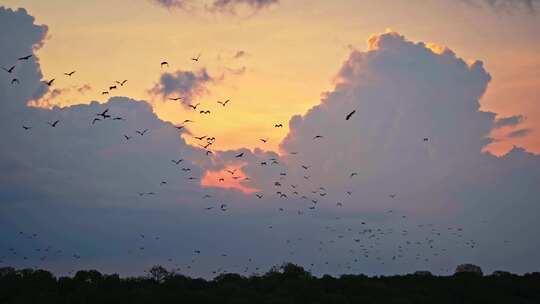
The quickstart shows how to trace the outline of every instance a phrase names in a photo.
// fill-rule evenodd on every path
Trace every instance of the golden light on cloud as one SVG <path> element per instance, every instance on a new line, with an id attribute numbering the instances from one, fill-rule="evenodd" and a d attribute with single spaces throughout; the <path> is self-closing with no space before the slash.
<path id="1" fill-rule="evenodd" d="M 439 45 L 435 43 L 426 43 L 426 47 L 432 51 L 434 53 L 440 55 L 448 51 L 448 48 L 444 46 Z"/>
<path id="2" fill-rule="evenodd" d="M 230 189 L 235 189 L 240 191 L 246 194 L 251 194 L 260 190 L 252 188 L 243 184 L 249 177 L 242 171 L 240 167 L 231 166 L 217 171 L 206 171 L 201 181 L 201 185 L 204 187 Z"/>

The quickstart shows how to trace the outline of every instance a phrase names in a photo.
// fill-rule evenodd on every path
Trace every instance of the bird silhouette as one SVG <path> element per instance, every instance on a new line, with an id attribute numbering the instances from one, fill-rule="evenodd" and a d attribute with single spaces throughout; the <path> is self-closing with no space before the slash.
<path id="1" fill-rule="evenodd" d="M 29 127 L 24 125 L 21 127 L 25 130 L 29 130 L 33 127 Z"/>
<path id="2" fill-rule="evenodd" d="M 127 81 L 128 80 L 125 80 L 121 81 L 115 81 L 115 83 L 120 84 L 118 85 L 123 86 Z"/>
<path id="3" fill-rule="evenodd" d="M 72 76 L 76 71 L 72 71 L 68 73 L 64 73 L 64 75 L 68 76 Z"/>
<path id="4" fill-rule="evenodd" d="M 194 110 L 198 109 L 196 108 L 201 104 L 199 103 L 198 103 L 194 105 L 190 104 L 187 106 L 193 109 Z"/>
<path id="5" fill-rule="evenodd" d="M 101 95 L 107 95 L 110 93 L 107 91 L 103 91 L 102 90 Z"/>
<path id="6" fill-rule="evenodd" d="M 146 129 L 142 131 L 138 131 L 137 129 L 136 133 L 140 135 L 141 136 L 142 136 L 149 130 L 147 129 Z"/>
<path id="7" fill-rule="evenodd" d="M 160 67 L 163 68 L 164 66 L 168 67 L 169 65 L 170 64 L 166 61 L 162 61 L 164 62 L 161 62 Z"/>
<path id="8" fill-rule="evenodd" d="M 12 84 L 12 85 L 16 83 L 19 84 L 20 82 L 17 78 L 13 78 L 10 83 Z"/>
<path id="9" fill-rule="evenodd" d="M 222 102 L 220 101 L 217 101 L 217 103 L 222 105 L 224 108 L 226 105 L 230 100 L 228 99 Z"/>
<path id="10" fill-rule="evenodd" d="M 198 113 L 203 114 L 209 114 L 212 112 L 209 110 L 202 110 Z"/>
<path id="11" fill-rule="evenodd" d="M 425 137 L 427 138 L 423 138 L 424 143 L 425 142 L 429 141 L 429 138 Z"/>
<path id="12" fill-rule="evenodd" d="M 323 136 L 321 135 L 317 135 L 313 137 L 314 140 L 317 139 L 323 138 Z"/>
<path id="13" fill-rule="evenodd" d="M 18 58 L 18 60 L 22 60 L 20 61 L 31 59 L 29 58 L 33 57 L 33 55 L 29 55 L 22 57 Z"/>
<path id="14" fill-rule="evenodd" d="M 52 122 L 48 122 L 48 124 L 52 127 L 56 127 L 60 121 L 58 120 L 55 121 L 51 123 Z"/>
<path id="15" fill-rule="evenodd" d="M 184 159 L 181 159 L 177 160 L 170 160 L 177 165 L 179 165 L 183 160 Z"/>
<path id="16" fill-rule="evenodd" d="M 214 143 L 210 142 L 205 145 L 202 145 L 200 144 L 198 145 L 204 149 L 206 149 Z"/>
<path id="17" fill-rule="evenodd" d="M 117 87 L 116 85 L 112 85 L 114 86 L 109 86 L 109 91 L 111 91 L 118 88 Z"/>
<path id="18" fill-rule="evenodd" d="M 52 86 L 53 82 L 54 84 L 55 79 L 54 78 L 48 81 L 45 81 L 46 85 L 48 86 Z"/>
<path id="19" fill-rule="evenodd" d="M 280 123 L 281 124 L 275 124 L 274 127 L 276 128 L 280 128 L 284 126 Z"/>
<path id="20" fill-rule="evenodd" d="M 194 121 L 187 119 L 183 121 L 184 125 L 186 123 L 193 123 Z"/>
<path id="21" fill-rule="evenodd" d="M 355 176 L 359 174 L 356 172 L 354 172 L 350 174 L 350 178 L 354 177 Z"/>
<path id="22" fill-rule="evenodd" d="M 394 198 L 398 195 L 394 194 L 390 194 L 389 196 L 390 198 Z"/>
<path id="23" fill-rule="evenodd" d="M 190 59 L 193 61 L 194 61 L 198 62 L 201 56 L 201 54 L 200 54 L 196 57 Z"/>
<path id="24" fill-rule="evenodd" d="M 169 97 L 168 99 L 173 101 L 177 101 L 183 99 L 183 97 L 172 97 L 174 98 Z"/>
<path id="25" fill-rule="evenodd" d="M 92 122 L 92 125 L 96 123 L 97 121 L 101 121 L 101 119 L 99 118 L 94 118 Z"/>
<path id="26" fill-rule="evenodd" d="M 106 119 L 112 117 L 106 113 L 110 112 L 109 111 L 108 107 L 107 110 L 106 108 L 103 112 L 99 113 L 98 113 L 95 115 L 103 117 L 103 119 Z"/>
<path id="27" fill-rule="evenodd" d="M 126 140 L 130 140 L 132 138 L 130 136 L 124 135 L 124 137 Z"/>
<path id="28" fill-rule="evenodd" d="M 236 158 L 240 158 L 243 157 L 244 153 L 243 152 L 238 154 L 234 157 Z"/>
<path id="29" fill-rule="evenodd" d="M 7 69 L 3 67 L 1 68 L 8 73 L 12 73 L 15 67 L 15 65 Z"/>
<path id="30" fill-rule="evenodd" d="M 265 139 L 259 139 L 261 142 L 266 143 L 267 143 L 269 139 L 267 138 Z"/>
<path id="31" fill-rule="evenodd" d="M 349 120 L 352 116 L 353 115 L 355 114 L 356 110 L 353 110 L 353 111 L 346 115 L 346 116 L 345 120 Z"/>
<path id="32" fill-rule="evenodd" d="M 196 137 L 196 136 L 193 138 L 200 140 L 202 140 L 206 138 L 207 136 Z"/>
<path id="33" fill-rule="evenodd" d="M 255 194 L 257 198 L 261 199 L 263 196 L 263 194 Z"/>

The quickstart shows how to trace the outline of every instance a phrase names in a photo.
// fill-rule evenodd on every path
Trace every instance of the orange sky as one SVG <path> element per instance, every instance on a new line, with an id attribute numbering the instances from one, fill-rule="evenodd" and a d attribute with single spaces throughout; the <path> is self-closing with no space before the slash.
<path id="1" fill-rule="evenodd" d="M 506 116 L 522 114 L 527 118 L 519 128 L 531 128 L 533 132 L 522 138 L 508 138 L 507 134 L 516 129 L 502 128 L 492 134 L 498 140 L 487 149 L 500 155 L 516 144 L 540 154 L 540 113 L 538 89 L 540 85 L 540 42 L 537 31 L 540 27 L 540 15 L 521 10 L 510 13 L 496 12 L 485 7 L 473 7 L 461 1 L 368 1 L 284 0 L 279 4 L 253 14 L 230 15 L 197 11 L 168 10 L 154 5 L 148 0 L 84 1 L 1 0 L 0 4 L 10 7 L 25 7 L 40 23 L 49 25 L 49 39 L 38 54 L 45 79 L 57 78 L 56 87 L 71 90 L 48 101 L 49 105 L 69 105 L 105 99 L 99 93 L 117 80 L 129 79 L 127 84 L 115 94 L 150 101 L 162 119 L 178 123 L 186 119 L 196 120 L 191 129 L 194 135 L 216 136 L 215 148 L 222 149 L 245 147 L 278 150 L 278 144 L 287 132 L 287 122 L 292 115 L 302 113 L 319 102 L 321 93 L 332 88 L 332 79 L 352 46 L 363 50 L 370 35 L 391 28 L 416 41 L 431 42 L 449 47 L 466 60 L 478 59 L 484 62 L 493 79 L 482 101 L 482 108 Z M 209 86 L 209 92 L 196 100 L 212 111 L 213 119 L 207 119 L 172 102 L 165 102 L 150 95 L 148 91 L 157 82 L 162 71 L 159 64 L 164 59 L 170 63 L 169 71 L 207 68 L 212 76 L 225 78 Z M 81 95 L 75 88 L 88 83 L 92 88 Z M 226 109 L 218 105 L 216 100 L 232 99 Z M 247 54 L 239 59 L 232 58 L 239 49 Z M 241 75 L 229 72 L 243 67 L 247 70 Z M 189 59 L 200 53 L 202 57 L 198 63 Z M 275 129 L 273 123 L 284 123 L 285 129 Z M 65 77 L 62 73 L 77 70 L 73 77 Z M 262 145 L 259 138 L 269 138 L 269 143 Z"/>
<path id="2" fill-rule="evenodd" d="M 251 188 L 241 183 L 246 179 L 246 178 L 250 178 L 238 167 L 231 166 L 218 171 L 206 171 L 201 181 L 201 185 L 207 187 L 214 187 L 228 189 L 236 189 L 248 194 L 253 193 L 258 191 L 257 189 Z"/>

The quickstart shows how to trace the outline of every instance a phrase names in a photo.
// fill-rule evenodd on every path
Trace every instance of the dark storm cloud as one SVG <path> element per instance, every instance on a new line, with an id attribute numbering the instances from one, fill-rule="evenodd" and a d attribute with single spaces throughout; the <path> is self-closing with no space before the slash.
<path id="1" fill-rule="evenodd" d="M 525 117 L 522 115 L 514 115 L 516 116 L 504 117 L 496 119 L 495 123 L 494 124 L 494 128 L 511 127 L 517 126 L 525 120 Z"/>

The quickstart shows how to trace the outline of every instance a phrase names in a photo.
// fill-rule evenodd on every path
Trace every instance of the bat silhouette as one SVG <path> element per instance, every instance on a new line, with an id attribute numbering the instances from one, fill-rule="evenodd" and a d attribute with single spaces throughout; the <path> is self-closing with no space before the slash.
<path id="1" fill-rule="evenodd" d="M 352 116 L 353 115 L 355 114 L 356 110 L 353 110 L 353 111 L 346 115 L 346 116 L 345 120 L 349 120 Z"/>

